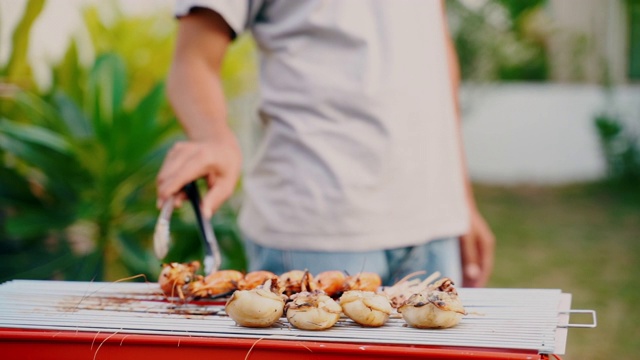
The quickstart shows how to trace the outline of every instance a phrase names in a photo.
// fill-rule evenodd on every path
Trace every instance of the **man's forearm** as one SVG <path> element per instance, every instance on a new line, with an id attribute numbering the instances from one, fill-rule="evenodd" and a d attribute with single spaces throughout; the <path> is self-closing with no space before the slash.
<path id="1" fill-rule="evenodd" d="M 229 27 L 219 14 L 209 10 L 199 10 L 181 18 L 176 44 L 175 54 L 168 77 L 167 92 L 171 104 L 188 137 L 192 140 L 213 140 L 219 133 L 229 131 L 227 123 L 227 109 L 220 76 L 221 68 L 226 50 L 231 40 L 231 35 Z"/>
<path id="2" fill-rule="evenodd" d="M 229 131 L 227 120 L 227 109 L 219 75 L 208 66 L 204 61 L 197 59 L 192 59 L 176 62 L 169 73 L 167 88 L 167 93 L 175 113 L 189 139 L 194 140 L 211 140 L 221 133 Z"/>

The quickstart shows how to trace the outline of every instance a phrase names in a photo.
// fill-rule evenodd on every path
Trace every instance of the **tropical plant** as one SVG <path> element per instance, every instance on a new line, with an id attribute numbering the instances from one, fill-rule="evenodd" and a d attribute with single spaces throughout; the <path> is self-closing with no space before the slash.
<path id="1" fill-rule="evenodd" d="M 608 169 L 608 178 L 618 185 L 631 185 L 636 191 L 640 191 L 640 133 L 637 132 L 639 128 L 634 129 L 631 124 L 623 121 L 618 116 L 604 112 L 597 115 L 594 121 Z M 640 126 L 640 121 L 636 124 Z"/>
<path id="2" fill-rule="evenodd" d="M 0 76 L 4 82 L 18 85 L 24 88 L 29 88 L 34 86 L 34 82 L 28 60 L 28 53 L 29 39 L 28 35 L 33 24 L 44 8 L 45 0 L 30 0 L 27 4 L 23 15 L 21 19 L 18 23 L 11 37 L 12 53 L 6 65 L 0 68 Z"/>
<path id="3" fill-rule="evenodd" d="M 117 55 L 108 54 L 98 57 L 88 76 L 87 92 L 81 105 L 56 88 L 48 97 L 40 97 L 25 91 L 17 90 L 11 98 L 23 111 L 29 122 L 4 119 L 0 120 L 0 147 L 15 166 L 3 168 L 8 174 L 3 179 L 12 181 L 13 186 L 4 182 L 2 188 L 13 190 L 3 196 L 9 205 L 5 220 L 5 229 L 10 240 L 19 241 L 45 235 L 51 246 L 91 270 L 81 271 L 73 270 L 64 277 L 85 276 L 104 278 L 104 264 L 123 253 L 116 248 L 126 248 L 128 253 L 140 253 L 126 235 L 140 230 L 146 224 L 141 201 L 145 194 L 145 184 L 151 183 L 163 150 L 175 129 L 170 119 L 158 118 L 164 100 L 162 83 L 156 86 L 135 106 L 129 109 L 123 106 L 126 89 L 126 72 L 122 61 Z M 22 192 L 15 192 L 15 186 L 21 184 Z M 144 259 L 144 263 L 153 263 L 152 259 Z M 136 269 L 149 274 L 149 269 Z M 133 267 L 133 261 L 128 261 L 129 267 Z M 79 236 L 81 232 L 92 236 Z"/>
<path id="4" fill-rule="evenodd" d="M 139 273 L 154 276 L 159 268 L 159 261 L 151 255 L 149 241 L 157 213 L 154 205 L 155 193 L 154 179 L 166 149 L 178 137 L 174 120 L 160 115 L 165 104 L 163 84 L 159 83 L 130 109 L 123 104 L 127 88 L 124 62 L 115 54 L 105 54 L 98 58 L 88 76 L 88 85 L 83 104 L 78 104 L 63 92 L 55 90 L 50 97 L 43 98 L 24 91 L 17 91 L 12 98 L 30 119 L 29 123 L 6 119 L 0 119 L 0 147 L 12 166 L 3 167 L 0 197 L 5 200 L 4 238 L 19 251 L 31 245 L 37 248 L 28 264 L 7 261 L 1 266 L 17 265 L 30 271 L 20 273 L 19 269 L 7 269 L 1 273 L 40 278 L 58 272 L 66 279 L 113 279 Z M 194 249 L 198 249 L 193 224 L 190 231 L 185 224 L 189 219 L 184 219 L 172 230 L 181 240 L 172 257 L 194 256 Z M 215 219 L 223 249 L 237 248 L 237 231 L 227 209 Z M 241 266 L 236 255 L 234 265 Z M 13 256 L 9 250 L 2 256 Z M 33 266 L 41 261 L 43 267 Z"/>
<path id="5" fill-rule="evenodd" d="M 131 31 L 140 34 L 139 47 L 158 46 L 150 63 L 140 63 L 138 56 L 128 51 L 134 44 L 119 50 L 118 42 L 102 41 L 112 35 L 94 35 L 94 41 L 101 44 L 95 61 L 89 69 L 80 64 L 76 43 L 72 42 L 64 58 L 52 68 L 53 86 L 43 92 L 35 86 L 27 63 L 15 59 L 26 59 L 30 26 L 42 9 L 43 1 L 30 0 L 13 37 L 13 50 L 8 66 L 0 70 L 3 76 L 0 91 L 0 281 L 12 278 L 115 279 L 135 274 L 145 274 L 153 278 L 159 271 L 159 260 L 152 255 L 150 241 L 156 217 L 154 179 L 166 148 L 182 134 L 166 102 L 162 80 L 171 52 L 171 36 L 144 44 L 144 31 Z M 244 269 L 246 265 L 235 218 L 235 210 L 227 204 L 212 220 L 223 254 L 223 267 Z M 201 248 L 191 212 L 183 209 L 175 214 L 171 234 L 177 239 L 165 261 L 180 261 L 201 257 Z M 241 92 L 236 77 L 243 79 L 247 73 L 233 66 L 234 49 L 223 74 L 228 89 Z M 129 31 L 147 26 L 146 21 L 115 21 L 106 32 L 122 26 Z M 252 43 L 245 41 L 241 48 L 243 57 L 252 49 Z M 86 13 L 87 22 L 96 21 L 90 8 Z M 94 24 L 91 31 L 99 34 L 103 29 Z M 14 64 L 27 64 L 25 68 Z M 152 70 L 154 63 L 159 70 Z M 127 71 L 130 65 L 135 71 Z"/>
<path id="6" fill-rule="evenodd" d="M 464 80 L 482 81 L 501 80 L 505 81 L 516 80 L 535 81 L 546 80 L 549 75 L 548 60 L 546 43 L 549 32 L 544 25 L 543 6 L 546 0 L 521 1 L 517 0 L 487 0 L 471 10 L 462 0 L 447 0 L 448 10 L 454 40 L 460 61 L 461 73 Z"/>
<path id="7" fill-rule="evenodd" d="M 169 69 L 175 36 L 176 24 L 170 11 L 163 11 L 159 9 L 144 16 L 127 16 L 113 0 L 94 5 L 83 9 L 83 18 L 91 44 L 96 54 L 113 53 L 119 54 L 128 69 L 128 78 L 129 90 L 126 95 L 125 104 L 132 104 L 138 101 L 158 80 L 163 78 Z M 106 22 L 102 16 L 105 12 L 113 15 Z"/>

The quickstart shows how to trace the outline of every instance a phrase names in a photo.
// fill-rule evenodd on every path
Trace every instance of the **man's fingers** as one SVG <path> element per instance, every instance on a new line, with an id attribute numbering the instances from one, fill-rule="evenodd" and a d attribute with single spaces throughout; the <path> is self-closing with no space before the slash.
<path id="1" fill-rule="evenodd" d="M 173 152 L 167 159 L 158 176 L 158 198 L 163 201 L 170 196 L 180 192 L 183 186 L 191 181 L 208 175 L 209 169 L 208 163 L 204 162 L 199 158 L 197 158 L 197 152 L 194 152 L 195 149 L 185 147 L 179 151 Z"/>
<path id="2" fill-rule="evenodd" d="M 495 237 L 485 220 L 479 215 L 475 220 L 476 225 L 475 228 L 475 241 L 478 253 L 478 262 L 481 271 L 478 278 L 476 280 L 478 286 L 485 286 L 488 281 L 492 271 L 494 262 Z"/>
<path id="3" fill-rule="evenodd" d="M 218 210 L 223 203 L 227 199 L 232 195 L 233 190 L 233 186 L 228 185 L 229 181 L 227 180 L 225 181 L 220 181 L 212 184 L 212 185 L 207 192 L 204 197 L 201 205 L 203 214 L 207 219 L 211 218 L 214 213 Z"/>
<path id="4" fill-rule="evenodd" d="M 173 206 L 175 208 L 180 208 L 185 200 L 187 195 L 183 192 L 178 192 L 173 198 L 174 203 Z M 164 204 L 165 200 L 158 198 L 156 204 L 157 209 L 161 209 Z"/>
<path id="5" fill-rule="evenodd" d="M 473 282 L 474 282 L 481 277 L 482 272 L 481 268 L 478 264 L 474 263 L 470 263 L 465 265 L 464 272 L 466 277 Z"/>
<path id="6" fill-rule="evenodd" d="M 169 151 L 159 171 L 157 178 L 157 193 L 159 202 L 164 202 L 169 197 L 179 192 L 181 185 L 176 180 L 176 176 L 183 174 L 185 165 L 189 160 L 191 156 L 190 155 L 189 147 L 186 143 L 178 142 Z"/>
<path id="7" fill-rule="evenodd" d="M 474 235 L 471 231 L 471 233 L 464 235 L 460 238 L 461 242 L 461 250 L 463 269 L 463 273 L 464 285 L 472 285 L 482 272 L 479 263 L 479 257 L 478 250 L 475 243 Z"/>
<path id="8" fill-rule="evenodd" d="M 480 285 L 478 286 L 485 286 L 488 281 L 493 270 L 494 262 L 495 238 L 493 234 L 487 226 L 483 235 L 482 242 L 482 250 L 480 254 L 480 262 L 482 271 L 481 276 L 479 279 Z"/>
<path id="9" fill-rule="evenodd" d="M 158 207 L 170 197 L 181 192 L 183 186 L 191 181 L 206 177 L 209 189 L 204 197 L 201 205 L 203 213 L 206 217 L 210 217 L 232 193 L 239 176 L 241 164 L 241 154 L 233 136 L 223 139 L 219 142 L 202 142 L 192 141 L 176 143 L 168 153 L 158 174 L 157 183 Z M 179 202 L 184 201 L 184 197 L 175 201 Z"/>

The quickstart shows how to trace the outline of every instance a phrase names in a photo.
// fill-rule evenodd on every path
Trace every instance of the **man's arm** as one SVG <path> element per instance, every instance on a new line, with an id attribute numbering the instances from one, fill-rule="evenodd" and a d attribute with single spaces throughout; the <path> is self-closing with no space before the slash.
<path id="1" fill-rule="evenodd" d="M 220 77 L 220 70 L 225 53 L 232 36 L 232 31 L 221 16 L 211 10 L 198 9 L 180 19 L 174 56 L 167 83 L 167 94 L 175 113 L 188 137 L 187 141 L 175 144 L 166 156 L 157 178 L 157 192 L 159 205 L 175 194 L 179 193 L 183 186 L 193 180 L 203 177 L 207 179 L 209 189 L 203 198 L 202 211 L 209 218 L 232 193 L 239 177 L 241 166 L 241 153 L 236 139 L 227 123 L 227 110 Z M 180 196 L 177 205 L 182 201 Z"/>
<path id="2" fill-rule="evenodd" d="M 493 269 L 495 244 L 495 238 L 490 228 L 479 211 L 474 198 L 472 186 L 467 170 L 466 161 L 464 154 L 461 124 L 461 115 L 459 109 L 459 99 L 458 95 L 460 80 L 459 63 L 454 45 L 447 27 L 446 32 L 447 55 L 452 86 L 452 95 L 455 104 L 458 119 L 459 139 L 463 167 L 462 171 L 464 177 L 466 196 L 470 219 L 470 226 L 468 232 L 460 237 L 463 272 L 463 287 L 481 287 L 486 285 Z M 445 15 L 445 27 L 446 25 L 446 12 Z"/>

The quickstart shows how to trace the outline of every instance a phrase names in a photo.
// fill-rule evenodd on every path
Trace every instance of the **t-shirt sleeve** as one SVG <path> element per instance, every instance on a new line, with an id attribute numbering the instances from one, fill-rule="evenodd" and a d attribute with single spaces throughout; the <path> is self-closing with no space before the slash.
<path id="1" fill-rule="evenodd" d="M 177 0 L 175 4 L 175 15 L 179 17 L 187 15 L 194 8 L 198 8 L 198 7 L 210 9 L 221 15 L 237 36 L 241 34 L 249 27 L 250 7 L 251 1 L 239 0 Z"/>

